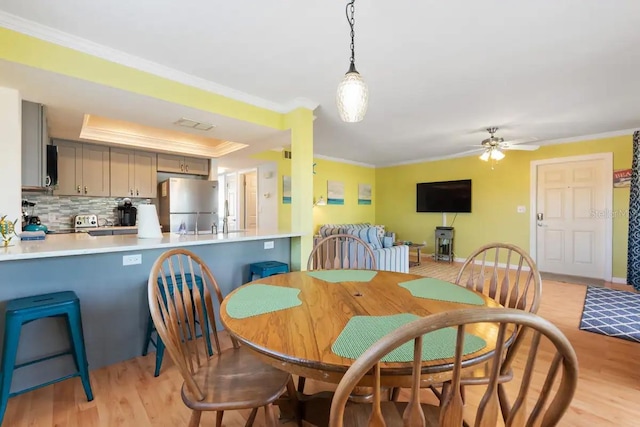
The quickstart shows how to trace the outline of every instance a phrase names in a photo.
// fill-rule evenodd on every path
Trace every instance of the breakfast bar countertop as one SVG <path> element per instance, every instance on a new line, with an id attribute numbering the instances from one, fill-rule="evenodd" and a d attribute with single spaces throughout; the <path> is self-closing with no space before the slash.
<path id="1" fill-rule="evenodd" d="M 232 231 L 227 234 L 220 233 L 216 234 L 182 235 L 174 233 L 163 233 L 163 238 L 142 239 L 133 234 L 122 235 L 91 236 L 85 233 L 78 233 L 55 235 L 48 235 L 45 240 L 27 241 L 20 241 L 18 236 L 13 238 L 9 247 L 0 247 L 0 261 L 6 261 L 94 254 L 146 250 L 152 249 L 182 247 L 236 242 L 294 237 L 300 237 L 302 233 L 278 230 L 257 230 Z"/>

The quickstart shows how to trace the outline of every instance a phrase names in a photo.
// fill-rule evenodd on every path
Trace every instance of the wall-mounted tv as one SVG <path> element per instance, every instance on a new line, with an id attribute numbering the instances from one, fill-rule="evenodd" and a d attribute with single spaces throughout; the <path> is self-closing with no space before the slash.
<path id="1" fill-rule="evenodd" d="M 471 213 L 471 194 L 472 182 L 470 178 L 465 180 L 434 182 L 418 183 L 416 193 L 416 212 L 422 212 Z"/>

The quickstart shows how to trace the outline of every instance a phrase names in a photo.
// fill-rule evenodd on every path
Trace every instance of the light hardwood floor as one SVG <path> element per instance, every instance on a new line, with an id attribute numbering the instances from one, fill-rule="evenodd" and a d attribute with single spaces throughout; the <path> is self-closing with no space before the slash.
<path id="1" fill-rule="evenodd" d="M 153 378 L 154 353 L 146 357 L 141 357 L 91 372 L 91 378 L 95 399 L 92 403 L 86 401 L 79 379 L 73 379 L 10 399 L 6 415 L 2 427 L 109 427 L 124 426 L 139 427 L 152 426 L 165 427 L 186 426 L 190 413 L 182 403 L 180 395 L 181 378 L 167 355 L 160 378 Z M 605 426 L 634 427 L 640 424 L 640 344 L 578 330 L 586 290 L 586 286 L 547 281 L 543 284 L 542 304 L 539 314 L 556 324 L 568 337 L 577 352 L 580 365 L 580 378 L 577 391 L 570 409 L 561 422 L 561 426 Z M 243 426 L 249 411 L 231 411 L 224 414 L 224 426 Z M 467 387 L 468 405 L 472 409 L 480 397 L 479 387 Z M 446 267 L 423 262 L 420 273 L 437 268 L 444 275 L 446 271 L 455 271 L 457 265 Z M 330 385 L 308 381 L 307 391 L 331 389 Z M 201 426 L 215 426 L 215 415 L 205 414 Z M 255 426 L 264 426 L 262 410 L 256 420 Z M 426 390 L 423 396 L 433 399 Z M 285 424 L 292 427 L 296 423 Z"/>

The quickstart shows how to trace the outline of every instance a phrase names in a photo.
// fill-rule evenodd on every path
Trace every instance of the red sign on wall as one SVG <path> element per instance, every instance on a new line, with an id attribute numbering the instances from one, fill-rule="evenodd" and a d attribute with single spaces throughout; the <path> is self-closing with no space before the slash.
<path id="1" fill-rule="evenodd" d="M 624 169 L 622 170 L 615 170 L 613 174 L 613 187 L 630 187 L 631 178 L 632 174 L 632 169 Z"/>

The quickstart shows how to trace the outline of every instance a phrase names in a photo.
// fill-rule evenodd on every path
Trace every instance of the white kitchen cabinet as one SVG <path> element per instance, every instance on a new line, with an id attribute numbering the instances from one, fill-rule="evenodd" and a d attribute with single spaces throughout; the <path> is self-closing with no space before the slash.
<path id="1" fill-rule="evenodd" d="M 155 198 L 157 193 L 157 177 L 156 154 L 154 153 L 130 150 L 119 148 L 111 148 L 110 170 L 111 178 L 111 191 L 110 193 L 112 197 L 134 197 Z"/>
<path id="2" fill-rule="evenodd" d="M 166 172 L 197 175 L 208 175 L 209 169 L 208 165 L 209 165 L 208 159 L 200 158 L 194 158 L 176 155 L 164 154 L 157 154 L 157 168 L 158 172 Z"/>
<path id="3" fill-rule="evenodd" d="M 53 194 L 58 195 L 108 196 L 110 191 L 110 179 L 109 148 L 92 144 L 86 144 L 60 140 L 55 140 L 53 144 L 58 147 L 58 185 Z"/>

